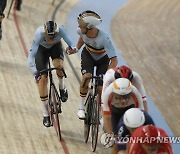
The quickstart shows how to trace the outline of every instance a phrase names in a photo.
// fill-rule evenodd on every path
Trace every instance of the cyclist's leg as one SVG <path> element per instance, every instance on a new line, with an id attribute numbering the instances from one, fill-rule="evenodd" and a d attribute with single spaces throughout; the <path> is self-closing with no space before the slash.
<path id="1" fill-rule="evenodd" d="M 53 66 L 57 68 L 64 68 L 63 65 L 64 59 L 63 50 L 61 42 L 56 44 L 51 48 L 51 53 L 50 53 L 51 55 Z M 64 80 L 63 75 L 64 77 L 63 71 L 59 70 L 57 70 L 56 73 L 59 79 L 59 85 L 61 98 L 62 102 L 66 102 L 68 98 L 68 96 L 67 89 L 66 89 L 64 84 Z"/>
<path id="2" fill-rule="evenodd" d="M 1 6 L 0 10 L 1 9 L 0 13 L 1 11 L 2 15 L 0 15 L 0 41 L 2 37 L 2 28 L 1 24 L 2 26 L 2 21 L 4 17 L 4 14 L 3 13 L 6 7 L 7 1 L 8 0 L 4 0 L 3 2 L 2 0 L 0 6 L 1 4 L 0 8 Z"/>
<path id="3" fill-rule="evenodd" d="M 107 55 L 103 57 L 97 61 L 96 62 L 97 69 L 96 70 L 96 74 L 97 76 L 102 75 L 104 75 L 106 72 L 108 68 L 110 59 L 109 59 Z M 102 101 L 101 103 L 101 97 L 103 82 L 103 80 L 100 80 L 98 84 L 99 84 L 98 89 L 98 101 L 101 105 Z M 102 116 L 102 111 L 100 108 L 100 110 Z M 100 121 L 103 121 L 103 119 L 100 119 Z M 101 115 L 100 117 L 102 117 Z"/>
<path id="4" fill-rule="evenodd" d="M 43 124 L 47 127 L 50 127 L 50 120 L 47 108 L 48 102 L 48 97 L 47 80 L 47 74 L 45 73 L 43 74 L 42 74 L 40 79 L 38 83 L 38 88 L 42 106 L 43 118 L 44 116 L 43 120 Z M 37 70 L 40 71 L 47 68 L 48 59 L 48 55 L 44 53 L 48 52 L 46 51 L 48 50 L 40 45 L 38 49 L 37 53 L 35 57 L 35 61 Z"/>
<path id="5" fill-rule="evenodd" d="M 96 70 L 96 74 L 97 76 L 102 75 L 104 75 L 106 72 L 108 68 L 110 60 L 106 54 L 105 56 L 100 59 L 97 61 L 96 62 L 97 69 Z M 103 81 L 104 80 L 100 80 L 99 83 L 98 94 L 101 96 Z"/>
<path id="6" fill-rule="evenodd" d="M 80 85 L 80 103 L 79 107 L 78 114 L 77 114 L 80 119 L 86 118 L 85 117 L 84 108 L 84 104 L 86 100 L 86 96 L 88 91 L 88 86 L 90 79 L 87 79 L 92 77 L 92 73 L 94 66 L 94 62 L 91 56 L 86 49 L 87 48 L 84 48 L 81 55 L 81 67 L 82 79 Z"/>

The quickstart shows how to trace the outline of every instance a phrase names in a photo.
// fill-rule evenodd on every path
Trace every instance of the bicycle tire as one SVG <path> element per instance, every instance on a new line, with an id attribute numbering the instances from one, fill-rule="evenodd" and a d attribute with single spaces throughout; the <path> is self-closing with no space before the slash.
<path id="1" fill-rule="evenodd" d="M 93 152 L 96 150 L 97 142 L 98 138 L 99 126 L 99 104 L 97 100 L 96 101 L 96 97 L 92 103 L 93 108 L 92 111 L 92 117 L 91 132 L 91 139 L 92 137 L 91 143 L 92 141 L 91 145 L 91 148 Z"/>
<path id="2" fill-rule="evenodd" d="M 89 94 L 86 101 L 85 106 L 85 112 L 84 127 L 84 142 L 87 143 L 89 138 L 90 128 L 91 123 L 90 119 L 91 115 L 90 116 L 91 110 L 91 96 L 92 98 L 91 94 Z"/>
<path id="3" fill-rule="evenodd" d="M 60 123 L 59 116 L 57 108 L 58 99 L 57 96 L 58 95 L 57 92 L 56 88 L 53 86 L 52 85 L 51 94 L 52 98 L 52 102 L 55 113 L 54 115 L 53 113 L 54 122 L 53 120 L 53 125 L 55 128 L 57 135 L 60 141 L 62 139 L 61 134 Z"/>

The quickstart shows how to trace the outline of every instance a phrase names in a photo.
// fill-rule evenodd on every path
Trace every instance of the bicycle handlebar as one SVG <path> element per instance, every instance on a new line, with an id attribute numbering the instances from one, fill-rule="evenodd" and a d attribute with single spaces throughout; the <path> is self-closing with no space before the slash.
<path id="1" fill-rule="evenodd" d="M 43 73 L 52 72 L 54 70 L 61 70 L 63 73 L 65 78 L 67 78 L 67 76 L 63 68 L 46 68 L 48 69 L 44 69 L 40 71 L 39 70 L 40 75 Z"/>

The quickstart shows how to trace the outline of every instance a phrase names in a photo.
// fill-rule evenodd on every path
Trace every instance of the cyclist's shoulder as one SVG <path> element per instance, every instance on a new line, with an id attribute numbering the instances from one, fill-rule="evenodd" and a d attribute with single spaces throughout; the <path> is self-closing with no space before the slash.
<path id="1" fill-rule="evenodd" d="M 155 125 L 155 124 L 152 117 L 151 117 L 149 113 L 143 110 L 141 111 L 143 112 L 145 117 L 145 121 L 144 125 L 149 125 L 150 124 Z"/>
<path id="2" fill-rule="evenodd" d="M 100 35 L 104 35 L 109 36 L 107 32 L 103 31 L 102 29 L 98 29 L 99 32 L 97 33 Z"/>
<path id="3" fill-rule="evenodd" d="M 115 71 L 112 67 L 111 69 L 108 69 L 105 74 L 105 76 L 108 76 L 113 75 L 114 76 Z"/>
<path id="4" fill-rule="evenodd" d="M 113 82 L 111 83 L 106 87 L 104 91 L 104 95 L 103 96 L 107 98 L 111 97 L 111 95 L 113 91 Z"/>
<path id="5" fill-rule="evenodd" d="M 43 36 L 44 30 L 44 26 L 42 25 L 38 27 L 35 32 L 35 36 L 38 37 L 39 35 L 39 37 Z"/>
<path id="6" fill-rule="evenodd" d="M 141 76 L 139 75 L 140 74 L 134 71 L 132 71 L 133 77 L 133 79 L 137 80 L 141 80 Z"/>
<path id="7" fill-rule="evenodd" d="M 58 30 L 61 31 L 67 30 L 65 26 L 64 25 L 59 23 L 58 25 L 57 23 Z"/>
<path id="8" fill-rule="evenodd" d="M 107 33 L 104 31 L 100 29 L 97 30 L 99 30 L 98 35 L 97 37 L 101 38 L 102 41 L 105 41 L 104 43 L 108 43 L 106 41 L 108 41 L 109 43 L 110 38 L 108 34 L 109 33 Z"/>
<path id="9" fill-rule="evenodd" d="M 168 136 L 164 129 L 160 128 L 157 128 L 159 131 L 162 137 L 168 137 Z"/>

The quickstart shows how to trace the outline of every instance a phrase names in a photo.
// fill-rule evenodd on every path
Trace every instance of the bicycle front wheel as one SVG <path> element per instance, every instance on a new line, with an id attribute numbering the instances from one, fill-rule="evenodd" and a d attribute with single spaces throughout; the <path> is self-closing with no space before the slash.
<path id="1" fill-rule="evenodd" d="M 89 94 L 86 101 L 85 106 L 85 112 L 84 127 L 84 142 L 87 143 L 88 141 L 90 131 L 91 119 L 91 95 Z"/>
<path id="2" fill-rule="evenodd" d="M 95 98 L 93 103 L 92 101 L 92 107 L 93 107 L 92 111 L 92 115 L 91 120 L 92 120 L 91 129 L 91 133 L 92 141 L 91 148 L 93 152 L 96 150 L 98 136 L 99 128 L 99 104 L 97 100 Z"/>
<path id="3" fill-rule="evenodd" d="M 53 86 L 52 85 L 51 94 L 52 102 L 55 114 L 52 115 L 54 116 L 53 119 L 54 117 L 53 126 L 54 126 L 59 139 L 60 141 L 61 139 L 61 135 L 60 122 L 58 112 L 57 106 L 58 100 L 57 94 L 58 96 L 57 89 Z"/>

